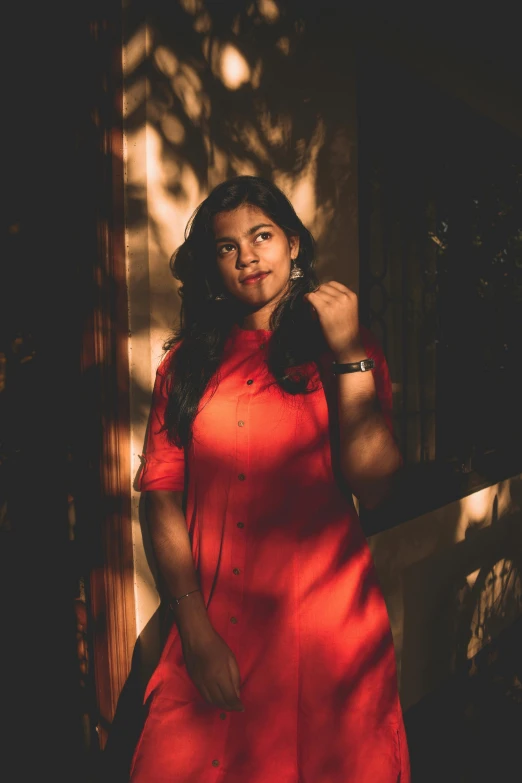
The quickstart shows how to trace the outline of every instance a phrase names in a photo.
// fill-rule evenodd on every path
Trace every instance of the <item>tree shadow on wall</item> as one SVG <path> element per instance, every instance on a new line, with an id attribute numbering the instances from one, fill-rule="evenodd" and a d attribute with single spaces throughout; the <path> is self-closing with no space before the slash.
<path id="1" fill-rule="evenodd" d="M 174 247 L 165 247 L 168 234 L 165 214 L 191 211 L 214 185 L 237 174 L 256 174 L 275 180 L 293 201 L 299 214 L 320 241 L 323 261 L 334 256 L 336 243 L 346 230 L 347 215 L 356 218 L 353 187 L 347 188 L 354 166 L 351 50 L 346 40 L 351 24 L 343 7 L 323 9 L 318 3 L 298 4 L 284 0 L 248 4 L 238 0 L 226 3 L 208 1 L 166 3 L 156 0 L 133 4 L 126 17 L 126 61 L 127 129 L 130 139 L 147 125 L 147 181 L 132 173 L 132 147 L 129 143 L 129 222 L 135 227 L 148 223 L 161 250 L 170 256 Z"/>

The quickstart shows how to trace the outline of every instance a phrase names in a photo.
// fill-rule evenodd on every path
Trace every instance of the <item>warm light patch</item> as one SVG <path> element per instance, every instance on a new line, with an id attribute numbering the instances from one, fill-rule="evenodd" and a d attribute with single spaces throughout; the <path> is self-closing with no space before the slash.
<path id="1" fill-rule="evenodd" d="M 163 172 L 161 157 L 161 139 L 156 129 L 148 123 L 145 128 L 145 145 L 147 168 L 147 184 L 153 188 L 162 182 Z"/>
<path id="2" fill-rule="evenodd" d="M 194 26 L 194 31 L 201 33 L 209 33 L 212 28 L 212 21 L 210 16 L 208 13 L 204 12 L 195 19 Z"/>
<path id="3" fill-rule="evenodd" d="M 202 10 L 203 5 L 202 0 L 179 0 L 180 5 L 188 14 L 193 15 L 197 13 Z"/>
<path id="4" fill-rule="evenodd" d="M 237 89 L 250 80 L 250 68 L 246 60 L 236 47 L 229 44 L 221 50 L 220 65 L 220 75 L 223 82 L 228 89 L 233 90 Z"/>
<path id="5" fill-rule="evenodd" d="M 122 62 L 123 72 L 126 77 L 132 74 L 145 58 L 147 54 L 147 48 L 149 32 L 145 26 L 141 26 L 123 47 L 123 53 Z"/>
<path id="6" fill-rule="evenodd" d="M 496 487 L 492 486 L 483 489 L 461 499 L 460 502 L 460 515 L 455 528 L 454 540 L 457 542 L 464 540 L 468 529 L 472 525 L 487 525 L 491 523 L 491 519 L 494 499 L 496 494 Z"/>
<path id="7" fill-rule="evenodd" d="M 241 159 L 233 155 L 230 155 L 229 158 L 231 166 L 235 173 L 235 174 L 243 176 L 246 175 L 251 176 L 255 176 L 259 174 L 258 170 L 254 164 L 251 160 Z"/>
<path id="8" fill-rule="evenodd" d="M 188 117 L 195 123 L 200 119 L 203 109 L 206 104 L 202 98 L 201 81 L 193 68 L 185 64 L 174 77 L 172 80 L 172 87 L 175 93 L 181 102 Z"/>
<path id="9" fill-rule="evenodd" d="M 133 188 L 135 193 L 146 187 L 147 179 L 147 161 L 144 152 L 144 148 L 146 136 L 146 131 L 145 127 L 141 127 L 132 133 L 128 132 L 125 141 L 125 150 L 126 178 L 127 184 Z M 146 193 L 143 189 L 143 195 Z"/>
<path id="10" fill-rule="evenodd" d="M 271 162 L 268 152 L 264 143 L 264 139 L 262 139 L 254 125 L 245 121 L 240 127 L 237 127 L 238 138 L 240 139 L 246 150 L 253 152 L 259 159 L 269 163 Z"/>
<path id="11" fill-rule="evenodd" d="M 512 500 L 509 480 L 494 486 L 487 487 L 460 500 L 460 515 L 455 531 L 455 542 L 464 541 L 468 528 L 473 525 L 482 527 L 494 524 L 497 519 L 508 513 L 512 506 Z"/>
<path id="12" fill-rule="evenodd" d="M 286 56 L 288 56 L 290 52 L 290 41 L 288 37 L 282 36 L 276 43 L 276 47 Z"/>
<path id="13" fill-rule="evenodd" d="M 290 116 L 279 115 L 272 119 L 266 111 L 260 117 L 260 123 L 265 137 L 271 146 L 278 147 L 284 146 L 288 141 L 290 137 L 292 128 L 292 122 Z"/>
<path id="14" fill-rule="evenodd" d="M 178 59 L 171 50 L 163 46 L 156 47 L 154 54 L 154 61 L 159 70 L 168 77 L 171 78 L 175 75 L 178 69 L 179 65 Z"/>
<path id="15" fill-rule="evenodd" d="M 276 3 L 272 0 L 258 0 L 258 9 L 260 14 L 266 22 L 271 23 L 275 23 L 279 19 L 280 13 L 279 9 Z"/>
<path id="16" fill-rule="evenodd" d="M 150 93 L 150 85 L 148 79 L 142 78 L 137 81 L 126 89 L 122 106 L 124 119 L 130 116 L 146 101 L 147 97 Z"/>
<path id="17" fill-rule="evenodd" d="M 258 89 L 260 85 L 263 71 L 263 66 L 262 61 L 260 58 L 252 70 L 251 78 L 250 81 L 253 89 Z"/>
<path id="18" fill-rule="evenodd" d="M 171 114 L 165 114 L 161 120 L 161 127 L 166 138 L 172 143 L 177 145 L 182 144 L 185 138 L 185 130 L 179 118 Z"/>
<path id="19" fill-rule="evenodd" d="M 470 588 L 473 588 L 474 585 L 480 572 L 480 568 L 471 573 L 466 576 L 466 580 Z"/>
<path id="20" fill-rule="evenodd" d="M 239 36 L 241 31 L 241 16 L 238 14 L 233 20 L 231 28 L 234 35 Z"/>

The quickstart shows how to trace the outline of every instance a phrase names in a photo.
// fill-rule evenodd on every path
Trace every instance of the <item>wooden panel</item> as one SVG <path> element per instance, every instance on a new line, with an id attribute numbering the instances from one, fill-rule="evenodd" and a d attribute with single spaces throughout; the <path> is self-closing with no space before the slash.
<path id="1" fill-rule="evenodd" d="M 118 698 L 129 671 L 135 635 L 132 535 L 130 512 L 128 321 L 123 218 L 123 138 L 121 122 L 121 18 L 119 6 L 113 2 L 102 18 L 91 24 L 94 51 L 91 65 L 95 67 L 96 87 L 93 106 L 99 131 L 97 166 L 97 251 L 91 271 L 91 305 L 84 331 L 82 362 L 83 398 L 88 407 L 91 432 L 85 432 L 89 459 L 87 484 L 91 493 L 84 493 L 94 531 L 92 542 L 92 567 L 90 580 L 91 640 L 99 717 L 98 730 L 101 747 L 105 744 L 108 728 L 113 718 Z"/>

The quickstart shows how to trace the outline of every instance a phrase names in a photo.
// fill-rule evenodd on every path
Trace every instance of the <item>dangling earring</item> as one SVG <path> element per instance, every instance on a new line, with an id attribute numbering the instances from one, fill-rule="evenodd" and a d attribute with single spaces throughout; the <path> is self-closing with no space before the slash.
<path id="1" fill-rule="evenodd" d="M 295 259 L 292 259 L 292 266 L 291 271 L 289 277 L 290 280 L 295 280 L 304 276 L 304 272 L 301 268 L 297 266 L 296 261 Z"/>
<path id="2" fill-rule="evenodd" d="M 215 295 L 213 294 L 209 283 L 207 278 L 205 278 L 205 282 L 208 293 L 208 297 L 206 297 L 210 300 L 219 301 L 225 300 L 227 298 L 224 293 L 219 293 Z"/>

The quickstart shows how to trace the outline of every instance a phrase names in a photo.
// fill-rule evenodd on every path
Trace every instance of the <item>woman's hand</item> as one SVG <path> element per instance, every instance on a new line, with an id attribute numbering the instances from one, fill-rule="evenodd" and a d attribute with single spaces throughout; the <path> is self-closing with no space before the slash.
<path id="1" fill-rule="evenodd" d="M 330 281 L 322 284 L 313 292 L 305 294 L 304 297 L 316 311 L 328 346 L 335 355 L 337 361 L 356 361 L 364 357 L 361 343 L 359 333 L 358 301 L 355 293 L 341 283 L 334 281 Z"/>
<path id="2" fill-rule="evenodd" d="M 228 646 L 217 632 L 210 626 L 204 633 L 188 641 L 181 638 L 184 658 L 187 670 L 192 680 L 207 702 L 224 710 L 233 711 L 244 711 L 244 707 L 240 699 L 240 675 L 238 666 L 234 655 Z"/>

